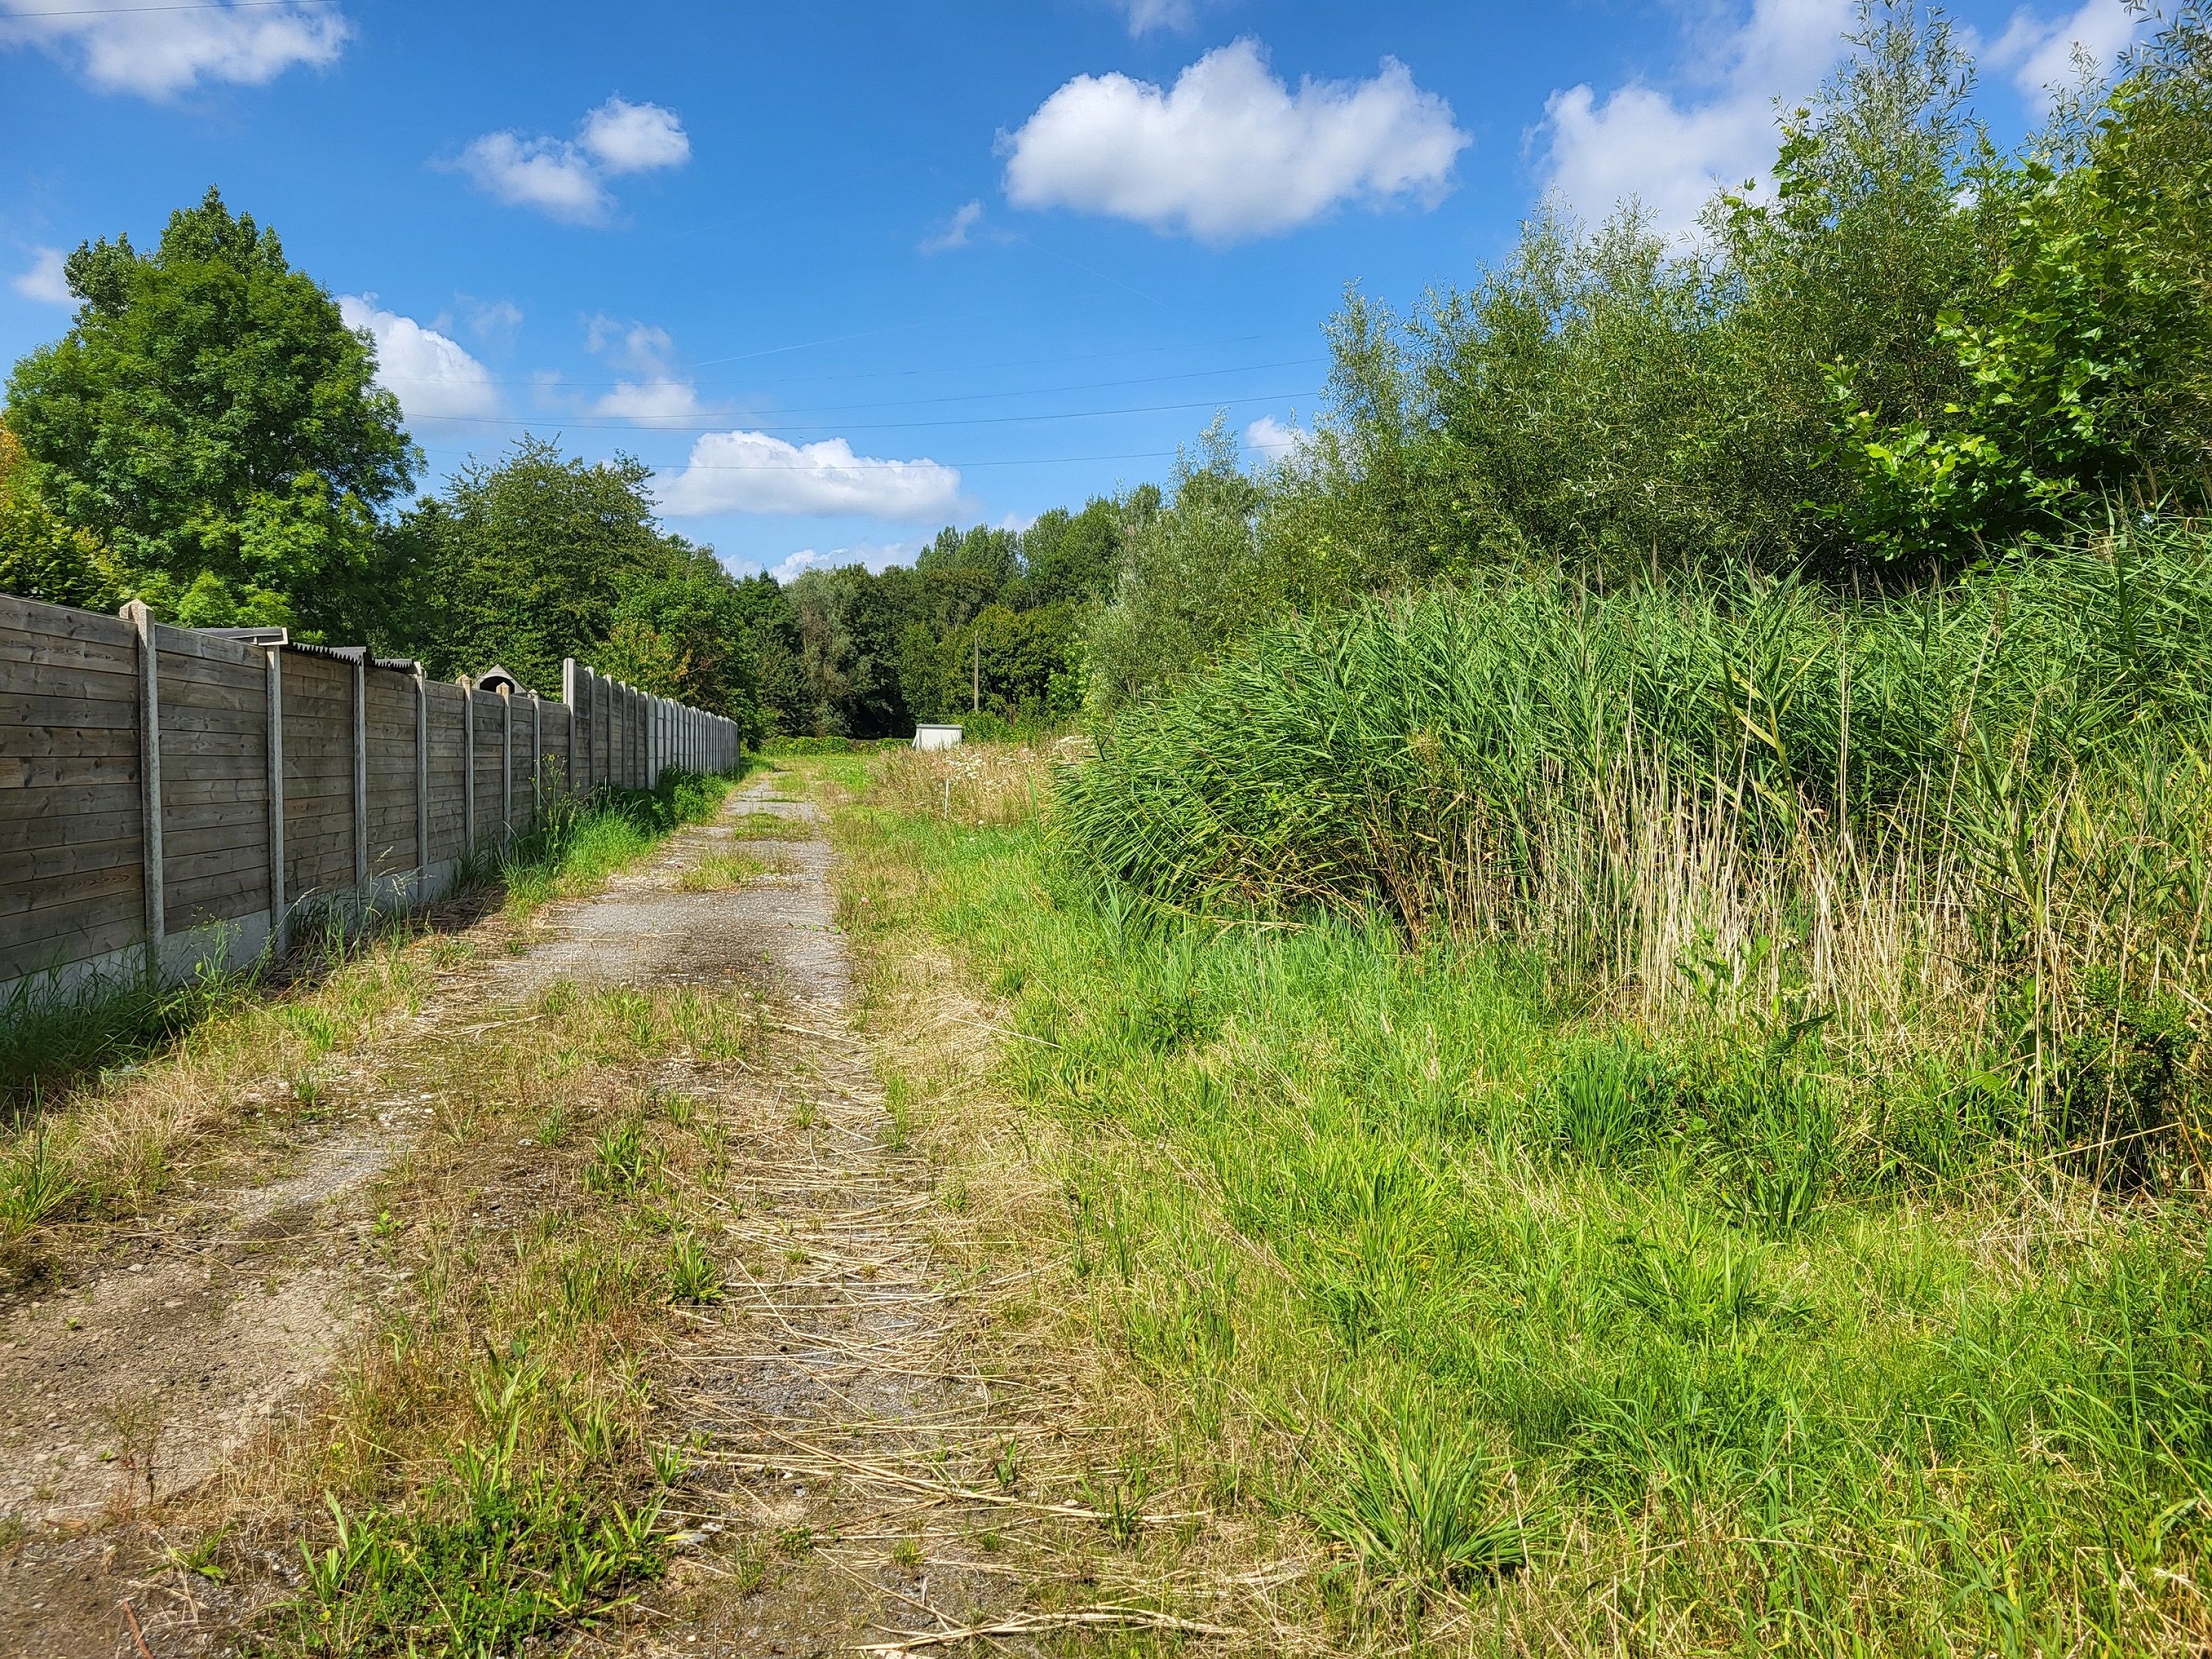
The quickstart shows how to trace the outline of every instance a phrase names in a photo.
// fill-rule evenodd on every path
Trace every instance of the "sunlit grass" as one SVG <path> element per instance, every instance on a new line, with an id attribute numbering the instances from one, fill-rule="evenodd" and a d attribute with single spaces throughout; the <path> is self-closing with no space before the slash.
<path id="1" fill-rule="evenodd" d="M 2203 1212 L 2192 1194 L 2114 1206 L 2092 1180 L 1970 1126 L 1980 1098 L 1936 1072 L 1893 1078 L 1887 1129 L 1823 1058 L 1820 1031 L 1766 1024 L 1754 1007 L 1645 1026 L 1559 990 L 1540 955 L 1506 942 L 1407 942 L 1392 922 L 1340 916 L 1290 927 L 1231 926 L 1129 904 L 1064 874 L 1034 823 L 997 831 L 878 808 L 845 828 L 866 857 L 917 872 L 910 902 L 848 905 L 855 926 L 927 930 L 1009 1004 L 1004 1083 L 1062 1156 L 1064 1260 L 1090 1297 L 1085 1320 L 1176 1415 L 1176 1443 L 1239 1504 L 1299 1515 L 1341 1563 L 1315 1584 L 1315 1611 L 1348 1633 L 1407 1619 L 1549 1651 L 2193 1651 L 2212 1625 L 2204 1590 L 2212 1500 L 2212 1295 Z M 1962 1137 L 1943 1158 L 1923 1153 L 1945 1115 Z"/>

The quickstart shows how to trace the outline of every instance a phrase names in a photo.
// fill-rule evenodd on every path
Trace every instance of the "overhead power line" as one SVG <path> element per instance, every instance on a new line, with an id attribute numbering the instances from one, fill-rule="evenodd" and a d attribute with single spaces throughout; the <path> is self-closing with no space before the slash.
<path id="1" fill-rule="evenodd" d="M 708 422 L 662 421 L 648 416 L 632 418 L 566 418 L 556 416 L 534 422 L 510 417 L 426 415 L 408 416 L 410 422 L 440 422 L 453 424 L 527 428 L 550 425 L 575 429 L 707 434 L 738 430 L 775 436 L 822 431 L 823 422 L 774 426 L 745 425 L 741 416 L 727 416 Z M 1320 395 L 1308 390 L 1164 404 L 1017 416 L 982 416 L 918 422 L 842 423 L 844 431 L 890 431 L 986 425 L 1020 424 L 1216 408 L 1256 402 L 1273 403 Z"/>
<path id="2" fill-rule="evenodd" d="M 1308 357 L 1093 382 L 956 394 L 909 399 L 882 400 L 841 404 L 803 404 L 780 411 L 787 416 L 805 413 L 836 414 L 846 410 L 930 406 L 956 402 L 1050 395 L 1062 392 L 1113 388 L 1252 373 L 1284 367 L 1311 367 L 1328 362 L 1325 358 Z M 697 384 L 671 374 L 652 378 L 642 374 L 611 380 L 564 380 L 558 383 L 562 387 L 609 387 L 658 384 L 681 385 L 697 392 Z M 392 375 L 380 373 L 379 380 L 392 385 L 448 385 L 445 377 Z M 531 380 L 519 381 L 510 377 L 493 377 L 489 383 L 506 386 L 540 384 Z"/>

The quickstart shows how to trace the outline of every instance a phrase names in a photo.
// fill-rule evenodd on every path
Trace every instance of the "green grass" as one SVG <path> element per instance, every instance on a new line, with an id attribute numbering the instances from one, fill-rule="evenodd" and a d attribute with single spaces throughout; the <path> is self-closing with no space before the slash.
<path id="1" fill-rule="evenodd" d="M 2191 1193 L 2115 1205 L 2092 1181 L 1978 1134 L 1990 1095 L 1972 1079 L 1896 1066 L 1883 1112 L 1844 1079 L 1817 1023 L 1723 1000 L 1703 1018 L 1644 1028 L 1562 990 L 1543 955 L 1515 941 L 1438 936 L 1410 949 L 1394 920 L 1346 915 L 1261 928 L 1175 915 L 1068 876 L 1036 824 L 986 831 L 865 807 L 846 830 L 921 877 L 914 900 L 855 906 L 864 926 L 927 927 L 1012 1006 L 1004 1073 L 1012 1098 L 1064 1147 L 1065 1252 L 1089 1294 L 1089 1322 L 1172 1410 L 1164 1456 L 1247 1515 L 1297 1516 L 1334 1555 L 1313 1593 L 1341 1635 L 1451 1613 L 1482 1641 L 1598 1652 L 2190 1652 L 2212 1629 L 2212 1290 L 2203 1210 Z M 1932 1167 L 1945 1133 L 1972 1143 L 1949 1165 Z"/>
<path id="2" fill-rule="evenodd" d="M 612 873 L 640 860 L 676 827 L 712 819 L 742 774 L 708 775 L 672 770 L 654 791 L 605 789 L 580 802 L 559 802 L 549 808 L 540 823 L 498 853 L 495 873 L 507 890 L 507 906 L 511 915 L 524 916 L 556 897 L 579 896 L 594 890 Z"/>

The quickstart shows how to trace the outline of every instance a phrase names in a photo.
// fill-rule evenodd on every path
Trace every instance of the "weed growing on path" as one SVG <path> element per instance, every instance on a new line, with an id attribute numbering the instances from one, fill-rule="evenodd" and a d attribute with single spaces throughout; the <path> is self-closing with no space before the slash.
<path id="1" fill-rule="evenodd" d="M 708 854 L 684 870 L 678 878 L 678 890 L 688 892 L 717 892 L 737 887 L 772 871 L 775 866 L 761 858 L 747 853 L 724 852 Z"/>
<path id="2" fill-rule="evenodd" d="M 267 1654 L 501 1653 L 611 1613 L 666 1560 L 658 1510 L 686 1460 L 651 1437 L 655 1392 L 645 1364 L 676 1304 L 711 1303 L 720 1296 L 720 1273 L 700 1241 L 714 1212 L 702 1179 L 714 1160 L 717 1127 L 702 1099 L 643 1080 L 657 1066 L 713 1065 L 682 1033 L 759 1031 L 748 993 L 662 988 L 589 990 L 559 982 L 538 996 L 525 1018 L 466 1029 L 398 1063 L 406 1071 L 507 1080 L 480 1103 L 469 1135 L 422 1140 L 385 1180 L 389 1207 L 404 1205 L 408 1221 L 390 1237 L 395 1260 L 411 1266 L 411 1295 L 379 1328 L 307 1431 L 270 1449 L 274 1466 L 235 1476 L 227 1521 L 249 1532 L 268 1526 L 267 1487 L 325 1512 L 304 1545 L 304 1589 L 264 1617 L 256 1637 Z M 502 1194 L 513 1220 L 487 1215 L 485 1194 Z M 542 1127 L 553 1118 L 574 1128 L 549 1140 Z"/>
<path id="3" fill-rule="evenodd" d="M 506 912 L 511 920 L 522 920 L 556 898 L 576 898 L 595 891 L 613 872 L 637 862 L 675 828 L 714 818 L 744 773 L 705 775 L 671 770 L 654 791 L 605 789 L 580 801 L 556 800 L 546 807 L 538 825 L 498 853 L 495 876 L 507 892 Z"/>

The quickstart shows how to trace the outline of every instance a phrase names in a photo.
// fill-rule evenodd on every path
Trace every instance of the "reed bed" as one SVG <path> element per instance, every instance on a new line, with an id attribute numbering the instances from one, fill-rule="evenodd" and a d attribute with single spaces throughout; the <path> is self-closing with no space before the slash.
<path id="1" fill-rule="evenodd" d="M 1388 916 L 1406 935 L 1498 940 L 1538 951 L 1557 990 L 1656 1025 L 1703 1014 L 1818 1019 L 1831 1048 L 1867 1073 L 1932 1054 L 1960 1075 L 2000 1073 L 2028 1115 L 2064 1140 L 2087 1140 L 2115 1179 L 2203 1178 L 2186 1118 L 2197 1095 L 2212 890 L 2212 539 L 2189 524 L 2154 524 L 2021 557 L 1933 598 L 1851 599 L 1790 583 L 1689 584 L 1599 594 L 1556 579 L 1436 592 L 1278 629 L 1170 698 L 1126 716 L 1102 738 L 1097 762 L 1063 772 L 1057 802 L 1060 843 L 1076 866 L 1145 903 L 1190 915 Z"/>

